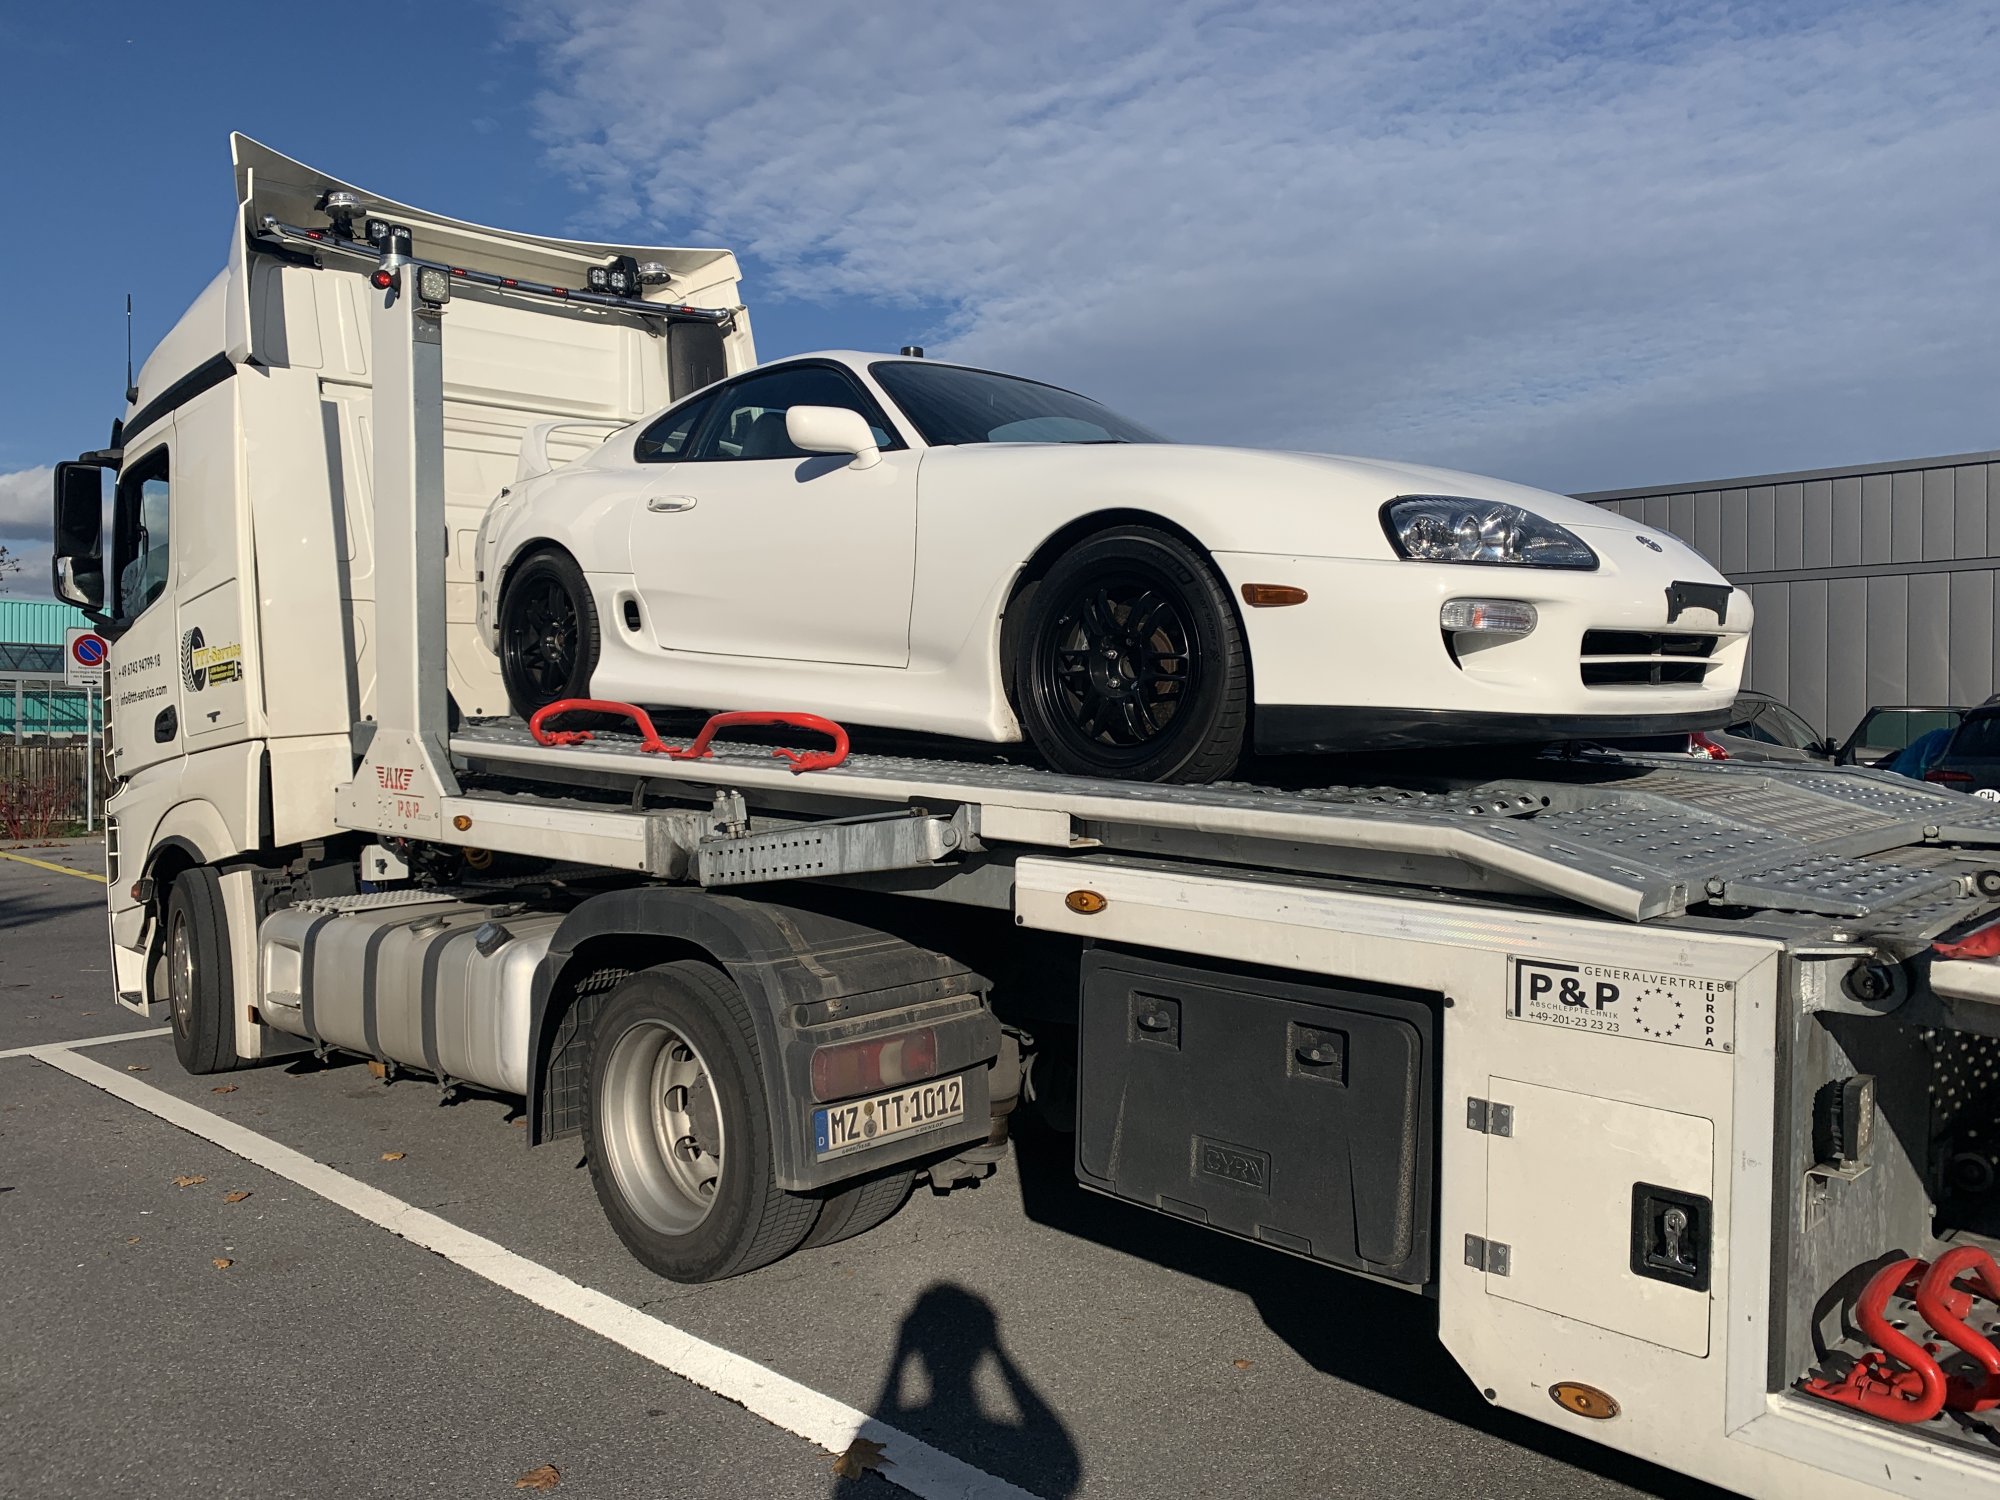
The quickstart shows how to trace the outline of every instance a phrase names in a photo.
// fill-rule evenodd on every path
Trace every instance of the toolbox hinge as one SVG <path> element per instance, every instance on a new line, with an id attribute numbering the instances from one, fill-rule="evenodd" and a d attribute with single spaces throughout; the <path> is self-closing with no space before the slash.
<path id="1" fill-rule="evenodd" d="M 1474 1131 L 1496 1136 L 1511 1137 L 1513 1133 L 1514 1107 L 1508 1104 L 1490 1101 L 1482 1098 L 1468 1097 L 1466 1127 Z"/>
<path id="2" fill-rule="evenodd" d="M 1511 1269 L 1511 1247 L 1504 1243 L 1490 1240 L 1468 1233 L 1465 1237 L 1465 1264 L 1483 1273 L 1498 1276 L 1509 1276 Z"/>

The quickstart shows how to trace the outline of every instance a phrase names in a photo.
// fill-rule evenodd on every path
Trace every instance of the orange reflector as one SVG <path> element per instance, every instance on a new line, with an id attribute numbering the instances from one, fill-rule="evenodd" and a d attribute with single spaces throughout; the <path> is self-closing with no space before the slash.
<path id="1" fill-rule="evenodd" d="M 1255 607 L 1274 607 L 1296 605 L 1306 602 L 1308 596 L 1304 589 L 1285 585 L 1245 583 L 1241 587 L 1241 594 L 1246 604 Z"/>
<path id="2" fill-rule="evenodd" d="M 1101 913 L 1108 905 L 1108 899 L 1099 893 L 1085 888 L 1069 892 L 1065 898 L 1065 904 L 1070 910 L 1079 914 L 1091 915 Z"/>
<path id="3" fill-rule="evenodd" d="M 469 831 L 472 825 L 472 819 L 467 815 L 461 814 L 455 816 L 452 821 L 454 829 L 460 832 Z"/>
<path id="4" fill-rule="evenodd" d="M 1565 1381 L 1549 1386 L 1549 1394 L 1557 1404 L 1578 1415 L 1595 1420 L 1604 1420 L 1617 1417 L 1620 1413 L 1620 1406 L 1614 1398 L 1596 1387 L 1579 1382 Z"/>

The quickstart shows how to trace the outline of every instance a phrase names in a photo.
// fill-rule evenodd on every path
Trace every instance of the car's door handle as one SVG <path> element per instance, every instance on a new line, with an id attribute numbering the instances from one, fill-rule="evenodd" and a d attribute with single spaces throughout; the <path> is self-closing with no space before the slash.
<path id="1" fill-rule="evenodd" d="M 697 497 L 684 495 L 654 496 L 648 498 L 647 507 L 650 512 L 667 513 L 681 512 L 693 509 L 697 503 Z"/>

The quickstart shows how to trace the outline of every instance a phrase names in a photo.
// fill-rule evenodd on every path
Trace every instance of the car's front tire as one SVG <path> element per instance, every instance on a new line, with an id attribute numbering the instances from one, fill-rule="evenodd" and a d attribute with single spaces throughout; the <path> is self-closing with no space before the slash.
<path id="1" fill-rule="evenodd" d="M 1243 751 L 1249 712 L 1248 659 L 1241 628 L 1229 596 L 1205 558 L 1181 539 L 1152 527 L 1126 525 L 1095 534 L 1063 553 L 1033 587 L 1023 627 L 1015 637 L 1012 677 L 1028 739 L 1053 768 L 1071 773 L 1160 782 L 1206 783 L 1229 774 Z"/>
<path id="2" fill-rule="evenodd" d="M 580 567 L 566 553 L 551 549 L 536 552 L 515 566 L 507 580 L 498 612 L 499 657 L 504 687 L 513 710 L 525 718 L 550 703 L 567 698 L 587 697 L 601 646 L 596 609 Z"/>

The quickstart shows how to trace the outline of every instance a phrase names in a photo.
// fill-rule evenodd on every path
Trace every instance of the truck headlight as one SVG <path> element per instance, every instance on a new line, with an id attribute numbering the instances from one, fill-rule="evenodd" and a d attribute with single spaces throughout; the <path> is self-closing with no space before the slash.
<path id="1" fill-rule="evenodd" d="M 1513 504 L 1498 501 L 1440 496 L 1405 496 L 1392 501 L 1381 512 L 1384 529 L 1400 556 L 1411 561 L 1490 564 L 1594 570 L 1600 561 L 1590 547 L 1566 528 Z"/>

